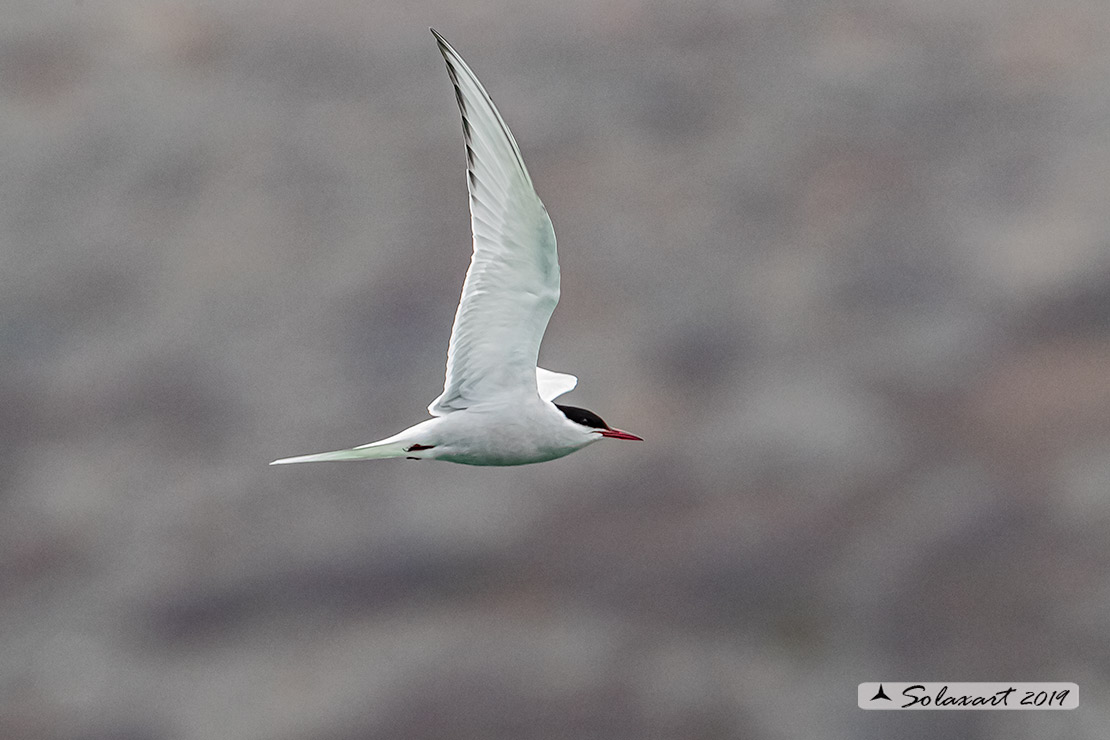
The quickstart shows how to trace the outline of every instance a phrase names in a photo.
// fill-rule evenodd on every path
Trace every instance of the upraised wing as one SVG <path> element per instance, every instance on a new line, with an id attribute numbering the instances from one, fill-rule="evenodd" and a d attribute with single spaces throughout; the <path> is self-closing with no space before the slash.
<path id="1" fill-rule="evenodd" d="M 508 394 L 537 393 L 537 357 L 542 337 L 559 297 L 559 271 L 554 230 L 545 209 L 535 191 L 515 140 L 480 82 L 455 50 L 432 28 L 447 66 L 462 116 L 465 137 L 474 251 L 454 321 L 448 352 L 444 391 L 428 408 L 436 417 Z"/>

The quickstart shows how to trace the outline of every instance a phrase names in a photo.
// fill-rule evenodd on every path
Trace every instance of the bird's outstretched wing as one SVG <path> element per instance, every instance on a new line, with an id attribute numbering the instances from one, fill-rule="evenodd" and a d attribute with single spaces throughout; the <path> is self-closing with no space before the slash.
<path id="1" fill-rule="evenodd" d="M 455 50 L 432 28 L 447 66 L 461 113 L 465 140 L 473 240 L 473 254 L 454 321 L 448 352 L 444 391 L 428 408 L 436 417 L 510 394 L 537 393 L 537 356 L 542 337 L 559 297 L 559 271 L 554 230 L 544 206 L 535 191 L 515 140 L 481 83 Z"/>

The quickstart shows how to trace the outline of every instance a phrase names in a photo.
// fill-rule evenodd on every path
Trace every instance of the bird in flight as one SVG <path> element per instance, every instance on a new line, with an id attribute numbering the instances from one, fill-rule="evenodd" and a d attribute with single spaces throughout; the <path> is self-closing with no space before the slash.
<path id="1" fill-rule="evenodd" d="M 552 401 L 576 387 L 577 377 L 537 367 L 538 351 L 545 329 L 560 296 L 560 277 L 554 231 L 549 216 L 536 193 L 518 147 L 500 113 L 471 69 L 439 33 L 431 29 L 445 60 L 462 116 L 473 239 L 473 252 L 449 341 L 444 390 L 427 408 L 433 417 L 385 439 L 350 449 L 278 459 L 270 464 L 391 458 L 434 459 L 472 465 L 503 466 L 542 462 L 562 457 L 602 439 L 641 440 L 638 436 L 611 427 L 594 412 Z"/>

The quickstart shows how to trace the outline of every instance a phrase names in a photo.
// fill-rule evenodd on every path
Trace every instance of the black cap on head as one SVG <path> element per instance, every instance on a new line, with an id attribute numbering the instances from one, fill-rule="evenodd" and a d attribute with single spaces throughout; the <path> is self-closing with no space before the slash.
<path id="1" fill-rule="evenodd" d="M 555 405 L 569 420 L 587 427 L 598 429 L 609 429 L 608 425 L 596 414 L 591 411 L 577 407 L 555 404 Z"/>

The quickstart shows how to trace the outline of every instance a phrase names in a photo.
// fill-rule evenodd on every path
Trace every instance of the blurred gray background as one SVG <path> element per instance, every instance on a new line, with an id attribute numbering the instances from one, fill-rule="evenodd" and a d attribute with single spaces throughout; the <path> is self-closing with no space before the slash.
<path id="1" fill-rule="evenodd" d="M 359 740 L 370 738 L 1104 739 L 1110 715 L 1110 10 L 1102 0 L 834 0 L 478 2 L 75 2 L 6 5 L 0 42 L 0 737 L 16 740 Z M 512 126 L 560 237 L 564 293 L 543 345 L 542 364 L 582 378 L 569 400 L 647 438 L 644 443 L 604 443 L 554 463 L 505 470 L 397 461 L 267 468 L 272 458 L 371 442 L 419 420 L 440 388 L 449 329 L 470 251 L 460 116 L 428 25 L 439 29 L 475 68 Z M 857 682 L 879 680 L 1077 681 L 1082 705 L 1074 712 L 867 713 L 854 707 Z"/>

